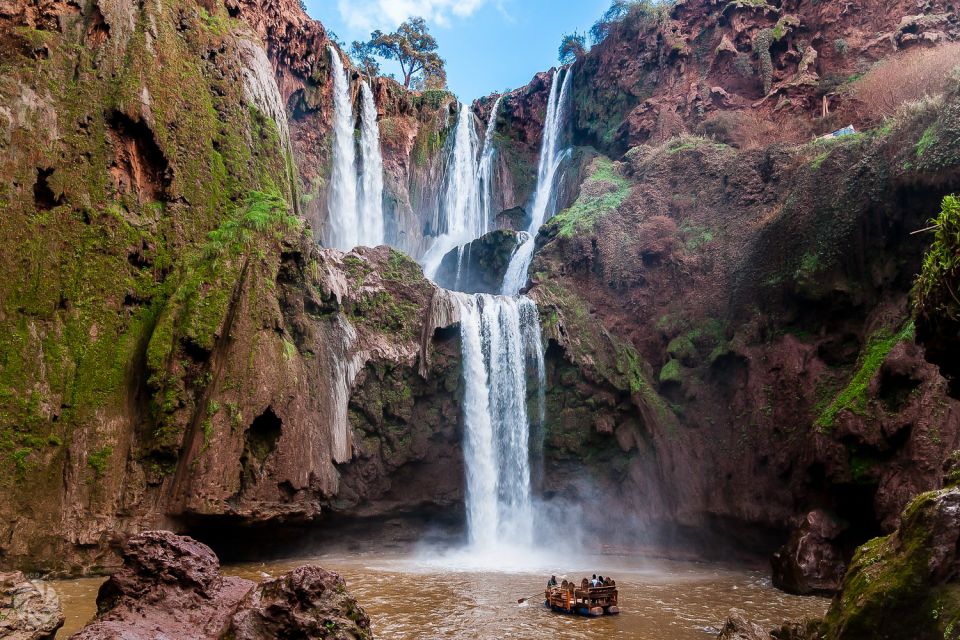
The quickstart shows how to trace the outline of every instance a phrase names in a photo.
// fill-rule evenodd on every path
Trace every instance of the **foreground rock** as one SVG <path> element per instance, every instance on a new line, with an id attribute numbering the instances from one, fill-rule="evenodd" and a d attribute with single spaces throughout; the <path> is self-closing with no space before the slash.
<path id="1" fill-rule="evenodd" d="M 55 591 L 44 583 L 27 580 L 21 572 L 0 573 L 0 637 L 9 640 L 53 640 L 57 631 L 64 623 L 64 617 L 59 599 Z"/>
<path id="2" fill-rule="evenodd" d="M 842 591 L 834 601 L 824 623 L 823 635 L 830 640 L 876 640 L 902 638 L 928 640 L 956 637 L 953 632 L 960 624 L 960 557 L 957 552 L 960 541 L 960 487 L 942 491 L 926 493 L 917 498 L 904 512 L 901 527 L 891 535 L 873 540 L 859 549 L 844 579 Z"/>
<path id="3" fill-rule="evenodd" d="M 190 538 L 166 532 L 145 532 L 129 539 L 120 551 L 125 565 L 101 587 L 97 598 L 98 618 L 73 637 L 80 640 L 177 638 L 183 640 L 213 640 L 223 638 L 258 640 L 281 637 L 354 639 L 371 638 L 368 617 L 346 590 L 343 578 L 317 567 L 302 567 L 282 577 L 259 584 L 240 578 L 223 576 L 216 556 L 210 548 Z"/>
<path id="4" fill-rule="evenodd" d="M 237 640 L 255 640 L 269 638 L 324 638 L 334 640 L 348 640 L 358 638 L 372 638 L 369 618 L 348 593 L 343 579 L 338 575 L 318 567 L 307 566 L 299 568 L 279 578 L 263 582 L 244 599 L 233 619 L 226 637 Z"/>
<path id="5" fill-rule="evenodd" d="M 845 569 L 845 563 L 840 548 L 836 545 L 837 538 L 844 532 L 844 525 L 824 511 L 818 509 L 809 513 L 784 546 L 772 557 L 773 582 L 776 587 L 790 593 L 801 595 L 822 594 L 833 594 L 839 589 Z"/>
<path id="6" fill-rule="evenodd" d="M 770 634 L 760 626 L 747 619 L 745 611 L 737 609 L 732 609 L 726 622 L 718 635 L 718 640 L 769 640 Z"/>

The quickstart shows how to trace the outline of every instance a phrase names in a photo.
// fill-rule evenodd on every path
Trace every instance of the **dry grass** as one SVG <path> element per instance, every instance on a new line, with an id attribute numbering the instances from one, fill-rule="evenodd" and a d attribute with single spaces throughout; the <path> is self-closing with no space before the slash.
<path id="1" fill-rule="evenodd" d="M 744 150 L 764 148 L 778 142 L 799 143 L 809 138 L 811 132 L 794 119 L 781 119 L 773 120 L 767 113 L 744 110 L 742 111 L 721 111 L 710 115 L 703 125 L 704 134 L 714 139 L 739 149 Z"/>
<path id="2" fill-rule="evenodd" d="M 960 65 L 960 43 L 951 43 L 928 49 L 914 49 L 896 55 L 878 63 L 852 86 L 852 95 L 858 103 L 858 114 L 863 121 L 876 122 L 895 115 L 903 104 L 924 99 L 942 92 L 946 87 L 952 71 Z"/>

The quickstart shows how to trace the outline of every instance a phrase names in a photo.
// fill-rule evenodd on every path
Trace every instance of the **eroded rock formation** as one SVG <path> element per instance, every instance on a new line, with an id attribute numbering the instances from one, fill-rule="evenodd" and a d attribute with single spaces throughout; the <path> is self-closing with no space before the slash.
<path id="1" fill-rule="evenodd" d="M 63 626 L 65 619 L 60 601 L 53 588 L 42 582 L 29 580 L 19 571 L 9 573 L 0 573 L 0 636 L 8 640 L 53 640 L 59 628 Z"/>
<path id="2" fill-rule="evenodd" d="M 124 542 L 121 551 L 124 566 L 103 584 L 97 598 L 98 614 L 96 619 L 72 637 L 79 640 L 179 638 L 185 640 L 265 640 L 286 637 L 310 639 L 362 640 L 371 638 L 369 618 L 347 591 L 343 579 L 338 575 L 313 566 L 301 567 L 283 576 L 256 584 L 249 580 L 221 575 L 218 558 L 210 548 L 192 539 L 167 532 L 153 531 L 139 534 Z"/>

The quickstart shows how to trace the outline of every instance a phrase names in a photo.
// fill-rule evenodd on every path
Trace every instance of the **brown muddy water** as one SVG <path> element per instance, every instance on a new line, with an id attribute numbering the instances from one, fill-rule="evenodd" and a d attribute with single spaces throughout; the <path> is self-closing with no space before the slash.
<path id="1" fill-rule="evenodd" d="M 764 572 L 702 563 L 640 560 L 634 557 L 603 555 L 577 561 L 562 569 L 495 571 L 430 557 L 343 553 L 287 561 L 224 566 L 224 573 L 257 580 L 281 574 L 302 564 L 316 564 L 344 575 L 350 591 L 370 615 L 376 638 L 391 640 L 461 639 L 498 637 L 516 639 L 551 637 L 569 639 L 616 638 L 646 640 L 705 640 L 715 636 L 732 607 L 744 609 L 756 622 L 771 628 L 785 621 L 824 615 L 828 599 L 793 597 L 775 590 Z M 592 619 L 554 614 L 542 606 L 543 587 L 550 572 L 577 579 L 595 572 L 615 578 L 620 592 L 621 615 Z M 68 638 L 94 616 L 96 592 L 103 579 L 82 579 L 53 582 L 63 601 L 67 621 L 57 638 Z M 517 605 L 518 598 L 532 597 L 529 604 Z"/>

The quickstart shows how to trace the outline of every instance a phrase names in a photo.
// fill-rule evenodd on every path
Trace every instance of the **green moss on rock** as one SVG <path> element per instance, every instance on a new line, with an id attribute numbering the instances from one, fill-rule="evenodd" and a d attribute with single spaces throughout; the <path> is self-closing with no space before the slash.
<path id="1" fill-rule="evenodd" d="M 960 622 L 960 585 L 956 581 L 957 544 L 960 539 L 960 521 L 955 517 L 960 505 L 960 489 L 952 488 L 944 491 L 926 493 L 915 499 L 903 513 L 901 526 L 894 534 L 868 542 L 858 550 L 843 581 L 842 591 L 833 602 L 823 625 L 822 633 L 825 640 L 877 640 L 901 638 L 928 640 L 953 638 Z"/>
<path id="2" fill-rule="evenodd" d="M 816 420 L 815 425 L 823 430 L 832 428 L 837 417 L 843 411 L 851 411 L 862 414 L 867 409 L 868 387 L 891 351 L 900 342 L 914 339 L 914 322 L 907 322 L 899 332 L 893 333 L 884 328 L 871 337 L 860 358 L 858 369 L 849 383 L 835 398 Z"/>

